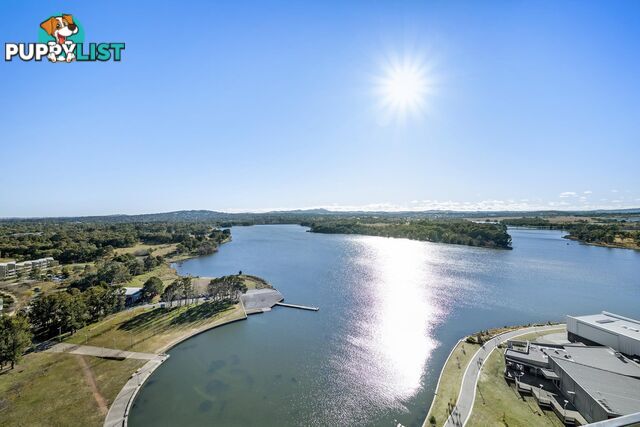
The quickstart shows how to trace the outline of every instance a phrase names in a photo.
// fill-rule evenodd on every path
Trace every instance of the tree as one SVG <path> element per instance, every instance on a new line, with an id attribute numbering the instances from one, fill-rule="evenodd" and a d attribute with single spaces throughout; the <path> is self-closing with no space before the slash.
<path id="1" fill-rule="evenodd" d="M 219 297 L 220 291 L 220 287 L 216 279 L 212 279 L 208 285 L 207 288 L 207 292 L 210 297 L 215 301 L 217 301 Z"/>
<path id="2" fill-rule="evenodd" d="M 155 256 L 149 255 L 144 260 L 144 267 L 145 271 L 149 271 L 156 267 L 159 263 Z"/>
<path id="3" fill-rule="evenodd" d="M 84 325 L 90 316 L 84 299 L 80 291 L 72 288 L 71 292 L 59 292 L 54 294 L 46 295 L 32 302 L 29 314 L 29 319 L 35 330 L 43 334 L 47 337 L 50 337 L 60 333 L 69 331 L 73 333 Z"/>
<path id="4" fill-rule="evenodd" d="M 142 297 L 144 301 L 151 301 L 155 296 L 159 295 L 163 292 L 164 286 L 163 282 L 159 278 L 154 276 L 149 278 L 144 284 L 142 290 Z"/>
<path id="5" fill-rule="evenodd" d="M 179 280 L 174 280 L 170 285 L 166 287 L 162 295 L 161 299 L 166 302 L 171 306 L 173 305 L 173 301 L 180 295 L 181 288 L 181 284 Z"/>
<path id="6" fill-rule="evenodd" d="M 99 285 L 91 287 L 82 294 L 86 307 L 88 319 L 92 322 L 98 321 L 108 314 L 114 313 L 120 310 L 124 307 L 124 302 L 125 298 L 122 294 L 122 288 L 107 285 L 103 283 Z"/>
<path id="7" fill-rule="evenodd" d="M 246 292 L 247 288 L 242 278 L 235 275 L 223 276 L 218 278 L 212 279 L 207 288 L 208 294 L 212 296 L 216 300 L 227 300 L 237 302 L 241 294 Z"/>
<path id="8" fill-rule="evenodd" d="M 180 279 L 181 281 L 181 286 L 183 294 L 183 298 L 187 301 L 186 302 L 187 305 L 191 303 L 191 300 L 193 296 L 193 289 L 192 278 L 189 276 Z"/>
<path id="9" fill-rule="evenodd" d="M 30 330 L 29 324 L 25 316 L 19 315 L 12 317 L 4 315 L 0 318 L 0 370 L 6 362 L 11 363 L 11 370 L 19 362 L 22 356 L 31 343 L 32 336 Z"/>
<path id="10" fill-rule="evenodd" d="M 97 282 L 104 282 L 109 284 L 124 283 L 130 280 L 131 276 L 129 269 L 122 263 L 118 262 L 110 262 L 98 269 L 97 276 Z"/>

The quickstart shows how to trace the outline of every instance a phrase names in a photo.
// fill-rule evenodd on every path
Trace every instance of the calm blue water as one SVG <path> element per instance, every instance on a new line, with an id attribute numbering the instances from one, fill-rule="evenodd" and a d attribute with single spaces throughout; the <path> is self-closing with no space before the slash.
<path id="1" fill-rule="evenodd" d="M 430 404 L 439 372 L 452 346 L 460 337 L 478 330 L 505 325 L 563 319 L 564 314 L 584 314 L 606 310 L 637 318 L 640 314 L 640 252 L 587 246 L 562 239 L 562 231 L 511 229 L 514 250 L 504 251 L 376 237 L 314 234 L 299 226 L 256 226 L 233 228 L 233 242 L 224 245 L 217 254 L 184 262 L 177 268 L 181 274 L 215 276 L 235 273 L 239 270 L 266 278 L 285 295 L 286 301 L 322 307 L 318 313 L 283 308 L 202 334 L 174 348 L 169 359 L 141 390 L 130 416 L 131 426 L 184 425 L 282 426 L 289 425 L 368 425 L 391 426 L 395 420 L 407 426 L 421 424 Z"/>

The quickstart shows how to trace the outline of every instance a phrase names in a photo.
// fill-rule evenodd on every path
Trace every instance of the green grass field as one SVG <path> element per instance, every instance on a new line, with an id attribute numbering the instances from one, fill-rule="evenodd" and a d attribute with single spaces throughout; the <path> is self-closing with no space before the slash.
<path id="1" fill-rule="evenodd" d="M 441 378 L 433 404 L 427 418 L 428 421 L 431 417 L 435 417 L 436 425 L 439 426 L 443 425 L 449 415 L 447 402 L 455 403 L 457 400 L 463 375 L 469 361 L 473 355 L 480 347 L 480 345 L 467 343 L 463 341 L 457 344 L 443 369 Z M 430 425 L 429 420 L 426 425 Z"/>
<path id="2" fill-rule="evenodd" d="M 516 390 L 514 385 L 507 384 L 503 376 L 505 366 L 503 353 L 497 348 L 487 360 L 482 370 L 472 413 L 467 426 L 472 427 L 499 426 L 520 427 L 534 426 L 545 427 L 562 427 L 563 425 L 553 411 L 544 411 L 540 409 L 533 396 L 522 397 Z"/>
<path id="3" fill-rule="evenodd" d="M 140 243 L 134 246 L 125 248 L 118 248 L 114 250 L 114 253 L 118 255 L 125 254 L 131 254 L 135 256 L 146 256 L 152 254 L 155 256 L 166 256 L 171 253 L 175 251 L 177 244 L 171 244 L 149 245 Z"/>
<path id="4" fill-rule="evenodd" d="M 160 278 L 163 282 L 165 287 L 169 285 L 173 281 L 179 277 L 176 271 L 167 264 L 164 263 L 159 266 L 150 271 L 149 271 L 137 276 L 135 276 L 128 282 L 126 284 L 127 287 L 142 287 L 149 278 L 154 276 Z"/>
<path id="5" fill-rule="evenodd" d="M 100 395 L 109 406 L 121 388 L 135 370 L 142 366 L 145 361 L 133 360 L 116 361 L 67 354 L 47 353 L 33 353 L 26 356 L 22 362 L 13 370 L 4 371 L 0 376 L 0 424 L 15 426 L 68 426 L 72 425 L 93 426 L 101 426 L 104 418 L 96 399 L 83 371 L 80 359 L 82 357 L 89 367 Z"/>
<path id="6" fill-rule="evenodd" d="M 96 426 L 102 425 L 107 408 L 132 374 L 146 362 L 130 359 L 121 361 L 66 354 L 40 352 L 28 354 L 13 370 L 6 370 L 0 374 L 0 425 L 25 426 L 65 426 L 69 425 Z M 212 303 L 203 304 L 164 309 L 136 309 L 117 313 L 98 323 L 86 327 L 65 341 L 73 343 L 84 344 L 136 351 L 160 353 L 183 338 L 231 321 L 247 318 L 241 305 L 234 305 L 221 309 Z"/>
<path id="7" fill-rule="evenodd" d="M 144 309 L 140 308 L 124 311 L 111 316 L 99 323 L 82 328 L 65 342 L 143 352 L 160 352 L 168 345 L 183 336 L 189 335 L 195 331 L 209 328 L 227 321 L 244 318 L 245 314 L 240 305 L 233 305 L 221 311 L 217 310 L 213 303 L 202 303 L 198 305 L 185 306 L 168 309 Z"/>
<path id="8" fill-rule="evenodd" d="M 503 349 L 495 349 L 484 364 L 478 383 L 476 398 L 471 416 L 467 425 L 468 427 L 495 426 L 523 427 L 532 425 L 544 427 L 559 427 L 564 425 L 552 411 L 544 411 L 540 409 L 533 396 L 522 397 L 516 390 L 515 386 L 506 382 L 503 375 L 505 367 Z M 517 337 L 518 340 L 528 340 L 532 341 L 541 336 L 565 330 L 561 328 L 550 332 L 532 333 Z"/>

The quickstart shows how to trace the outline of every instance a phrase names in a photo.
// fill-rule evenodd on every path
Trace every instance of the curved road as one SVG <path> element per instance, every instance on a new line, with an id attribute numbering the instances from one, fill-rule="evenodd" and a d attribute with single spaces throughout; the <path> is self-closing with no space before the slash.
<path id="1" fill-rule="evenodd" d="M 444 425 L 446 427 L 457 427 L 464 426 L 470 417 L 475 399 L 476 387 L 482 366 L 493 350 L 495 350 L 499 344 L 505 341 L 516 337 L 534 332 L 548 331 L 563 328 L 563 325 L 549 325 L 543 326 L 524 328 L 498 335 L 487 341 L 474 355 L 470 361 L 466 369 L 463 377 L 462 384 L 458 397 L 456 406 Z"/>

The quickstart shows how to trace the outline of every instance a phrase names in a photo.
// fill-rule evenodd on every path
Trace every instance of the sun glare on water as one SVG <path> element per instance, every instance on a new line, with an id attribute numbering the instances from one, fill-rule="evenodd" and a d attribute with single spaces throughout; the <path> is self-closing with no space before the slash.
<path id="1" fill-rule="evenodd" d="M 418 117 L 425 113 L 427 102 L 434 89 L 433 77 L 425 64 L 416 59 L 406 59 L 390 61 L 383 67 L 383 71 L 376 81 L 376 93 L 379 99 L 379 105 L 388 120 L 403 121 L 410 117 Z"/>

